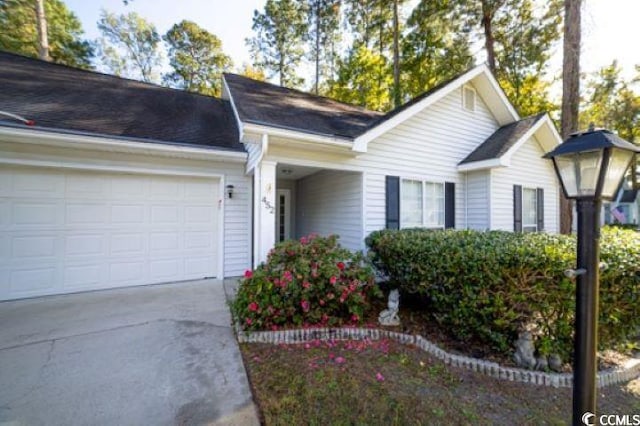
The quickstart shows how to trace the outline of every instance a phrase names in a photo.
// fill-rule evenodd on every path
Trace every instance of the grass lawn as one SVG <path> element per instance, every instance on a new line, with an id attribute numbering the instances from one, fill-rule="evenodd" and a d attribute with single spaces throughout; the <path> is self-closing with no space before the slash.
<path id="1" fill-rule="evenodd" d="M 429 424 L 497 424 L 512 425 L 569 424 L 571 415 L 571 390 L 536 386 L 496 380 L 465 370 L 448 367 L 416 348 L 403 346 L 391 341 L 384 340 L 375 342 L 316 342 L 304 345 L 292 345 L 242 344 L 241 348 L 256 400 L 265 425 L 406 425 Z M 608 387 L 598 391 L 598 409 L 601 414 L 640 414 L 640 378 L 627 384 Z"/>

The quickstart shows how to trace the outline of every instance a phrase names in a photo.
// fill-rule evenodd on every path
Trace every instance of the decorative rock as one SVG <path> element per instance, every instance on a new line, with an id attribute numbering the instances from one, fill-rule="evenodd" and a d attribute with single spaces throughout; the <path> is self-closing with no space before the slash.
<path id="1" fill-rule="evenodd" d="M 398 314 L 400 297 L 398 289 L 392 289 L 389 295 L 388 304 L 388 309 L 382 311 L 379 315 L 378 321 L 381 325 L 386 326 L 400 326 L 400 320 Z"/>
<path id="2" fill-rule="evenodd" d="M 516 349 L 514 355 L 514 360 L 518 366 L 528 368 L 534 368 L 536 364 L 535 351 L 532 334 L 528 331 L 523 331 L 525 332 L 520 333 L 518 338 L 515 344 Z"/>
<path id="3" fill-rule="evenodd" d="M 549 356 L 548 360 L 548 364 L 552 371 L 561 372 L 563 364 L 560 355 L 556 354 L 553 354 Z"/>
<path id="4" fill-rule="evenodd" d="M 538 358 L 537 357 L 535 368 L 537 370 L 545 371 L 548 367 L 548 364 L 547 357 L 543 356 Z"/>

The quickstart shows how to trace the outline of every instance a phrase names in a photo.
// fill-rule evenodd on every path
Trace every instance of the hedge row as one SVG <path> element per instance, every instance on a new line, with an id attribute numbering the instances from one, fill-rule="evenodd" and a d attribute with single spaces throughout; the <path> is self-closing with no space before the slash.
<path id="1" fill-rule="evenodd" d="M 471 231 L 409 229 L 397 231 L 384 230 L 372 233 L 366 240 L 374 265 L 396 286 L 404 293 L 417 293 L 426 297 L 429 309 L 437 320 L 459 339 L 475 338 L 504 353 L 510 353 L 519 332 L 525 327 L 535 331 L 537 348 L 541 355 L 559 354 L 566 360 L 572 357 L 573 327 L 575 300 L 575 281 L 565 277 L 564 271 L 575 266 L 575 237 L 537 233 L 520 234 L 498 231 L 479 232 Z M 601 274 L 599 341 L 601 347 L 611 347 L 625 341 L 638 333 L 640 322 L 640 234 L 634 231 L 604 228 L 601 237 L 601 260 L 609 265 Z"/>

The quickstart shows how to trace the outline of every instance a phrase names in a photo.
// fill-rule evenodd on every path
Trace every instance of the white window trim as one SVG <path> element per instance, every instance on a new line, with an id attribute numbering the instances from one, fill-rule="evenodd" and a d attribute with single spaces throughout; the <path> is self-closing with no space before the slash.
<path id="1" fill-rule="evenodd" d="M 538 199 L 537 188 L 529 187 L 524 187 L 523 185 L 521 193 L 521 202 L 522 210 L 521 214 L 522 218 L 522 232 L 538 232 Z M 525 224 L 525 213 L 524 209 L 525 203 L 524 204 L 525 192 L 526 190 L 533 191 L 534 195 L 535 207 L 534 209 L 535 213 L 535 223 L 531 224 Z M 525 228 L 535 228 L 532 230 L 525 230 Z"/>
<path id="2" fill-rule="evenodd" d="M 461 101 L 462 109 L 469 112 L 476 112 L 477 110 L 477 92 L 475 88 L 472 86 L 467 84 L 462 86 L 461 91 Z M 474 93 L 473 94 L 473 107 L 474 108 L 470 109 L 466 107 L 465 96 L 465 90 L 469 90 Z"/>
<path id="3" fill-rule="evenodd" d="M 422 223 L 420 228 L 433 229 L 444 229 L 446 220 L 446 202 L 445 183 L 444 181 L 430 180 L 426 180 L 422 178 L 412 177 L 401 177 L 400 180 L 400 229 L 415 226 L 404 226 L 402 218 L 402 210 L 403 188 L 403 182 L 408 181 L 417 181 L 421 183 L 422 193 Z M 427 211 L 426 184 L 433 184 L 442 186 L 443 200 L 443 220 L 442 224 L 427 224 Z"/>

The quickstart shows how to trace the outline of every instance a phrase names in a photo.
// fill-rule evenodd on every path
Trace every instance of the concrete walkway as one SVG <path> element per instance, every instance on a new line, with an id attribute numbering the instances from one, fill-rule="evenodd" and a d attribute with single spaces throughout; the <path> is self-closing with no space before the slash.
<path id="1" fill-rule="evenodd" d="M 172 425 L 217 424 L 248 425 L 259 424 L 243 364 L 232 330 L 222 282 L 216 279 L 192 282 L 112 290 L 0 303 L 0 425 Z"/>

